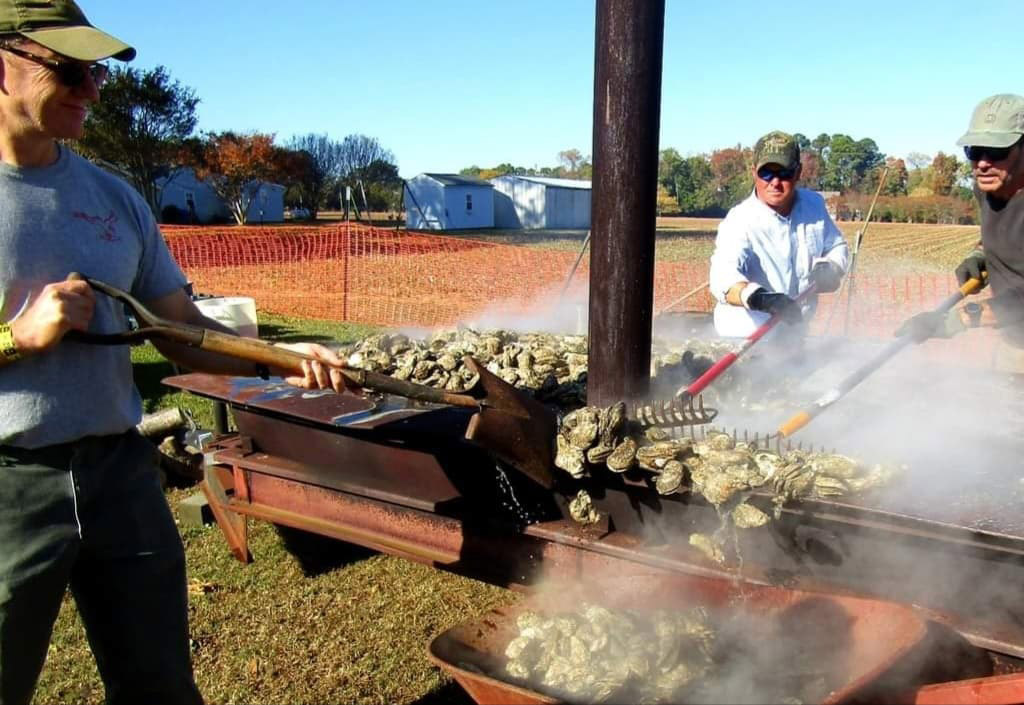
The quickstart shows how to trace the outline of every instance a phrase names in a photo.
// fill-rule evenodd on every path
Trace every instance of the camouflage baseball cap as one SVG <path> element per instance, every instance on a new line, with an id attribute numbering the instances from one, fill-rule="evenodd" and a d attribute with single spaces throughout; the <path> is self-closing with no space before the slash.
<path id="1" fill-rule="evenodd" d="M 1024 134 L 1024 97 L 1013 94 L 998 94 L 985 99 L 975 108 L 967 131 L 956 143 L 961 146 L 976 146 L 998 148 L 1005 148 L 1014 145 Z"/>
<path id="2" fill-rule="evenodd" d="M 83 61 L 94 62 L 112 57 L 124 61 L 129 61 L 137 55 L 135 49 L 112 36 L 93 27 L 77 4 L 72 0 L 0 0 L 0 35 L 19 35 L 35 42 L 63 56 Z"/>
<path id="3" fill-rule="evenodd" d="M 761 137 L 757 142 L 754 149 L 755 170 L 759 169 L 766 164 L 774 163 L 786 168 L 794 169 L 800 165 L 800 152 L 798 144 L 792 135 L 779 131 L 772 131 Z"/>

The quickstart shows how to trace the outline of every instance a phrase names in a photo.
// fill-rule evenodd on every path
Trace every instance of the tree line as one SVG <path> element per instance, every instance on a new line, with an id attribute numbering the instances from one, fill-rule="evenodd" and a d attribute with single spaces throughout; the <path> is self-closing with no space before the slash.
<path id="1" fill-rule="evenodd" d="M 285 205 L 305 207 L 314 218 L 319 210 L 348 208 L 342 193 L 351 188 L 358 196 L 355 202 L 376 211 L 394 208 L 400 204 L 402 183 L 393 153 L 381 146 L 376 138 L 353 133 L 336 142 L 324 134 L 296 135 L 280 146 L 273 134 L 227 131 L 196 134 L 198 98 L 193 90 L 173 79 L 162 65 L 147 71 L 115 66 L 87 118 L 84 133 L 74 146 L 87 158 L 116 167 L 132 182 L 162 222 L 180 221 L 189 215 L 162 203 L 160 183 L 167 184 L 189 169 L 224 201 L 236 222 L 244 225 L 250 204 L 262 182 L 274 182 L 285 186 Z"/>
<path id="2" fill-rule="evenodd" d="M 589 156 L 584 156 L 577 148 L 571 148 L 558 153 L 559 164 L 555 166 L 536 167 L 530 168 L 514 165 L 510 163 L 503 163 L 491 168 L 482 168 L 476 165 L 461 169 L 459 173 L 466 176 L 471 176 L 485 180 L 505 175 L 538 176 L 557 178 L 588 180 L 592 178 L 593 167 Z"/>

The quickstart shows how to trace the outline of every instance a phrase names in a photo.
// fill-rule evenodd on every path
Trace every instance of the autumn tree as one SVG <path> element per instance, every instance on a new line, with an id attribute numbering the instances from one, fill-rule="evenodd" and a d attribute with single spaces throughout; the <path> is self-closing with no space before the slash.
<path id="1" fill-rule="evenodd" d="M 896 158 L 891 158 L 886 161 L 889 172 L 881 193 L 888 196 L 906 196 L 908 192 L 909 173 L 904 160 Z"/>
<path id="2" fill-rule="evenodd" d="M 820 190 L 821 186 L 821 157 L 814 151 L 809 149 L 805 151 L 801 150 L 801 170 L 800 183 L 805 187 L 814 190 Z"/>
<path id="3" fill-rule="evenodd" d="M 226 204 L 238 224 L 246 224 L 250 204 L 263 181 L 287 178 L 286 171 L 295 166 L 295 162 L 286 151 L 274 146 L 274 135 L 257 133 L 249 134 L 239 134 L 230 132 L 206 133 L 201 140 L 190 141 L 182 152 L 182 163 L 193 168 L 197 177 L 209 185 Z"/>
<path id="4" fill-rule="evenodd" d="M 86 157 L 103 160 L 123 168 L 138 191 L 143 195 L 153 212 L 158 215 L 159 199 L 155 181 L 175 159 L 183 143 L 193 132 L 197 120 L 195 110 L 199 101 L 193 90 L 171 79 L 163 65 L 147 71 L 115 66 L 100 92 L 101 100 L 92 105 L 85 123 L 84 133 L 77 146 Z"/>
<path id="5" fill-rule="evenodd" d="M 748 196 L 753 187 L 752 164 L 753 158 L 751 149 L 738 146 L 724 149 L 713 151 L 710 157 L 710 167 L 712 174 L 712 184 L 715 194 L 716 204 L 722 208 L 727 210 Z"/>
<path id="6" fill-rule="evenodd" d="M 956 185 L 959 169 L 958 159 L 953 155 L 947 155 L 940 151 L 933 160 L 931 166 L 931 189 L 934 194 L 940 196 L 947 196 L 952 194 Z"/>

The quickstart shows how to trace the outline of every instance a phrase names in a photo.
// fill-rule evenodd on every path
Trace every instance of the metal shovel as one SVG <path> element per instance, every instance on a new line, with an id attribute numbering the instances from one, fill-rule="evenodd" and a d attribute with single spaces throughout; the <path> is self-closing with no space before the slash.
<path id="1" fill-rule="evenodd" d="M 459 394 L 397 379 L 383 374 L 358 369 L 338 368 L 345 377 L 360 387 L 420 401 L 476 409 L 469 422 L 465 436 L 546 488 L 554 485 L 552 471 L 557 422 L 554 412 L 488 371 L 470 356 L 463 359 L 465 364 L 480 380 L 469 393 Z M 141 325 L 137 330 L 111 334 L 98 334 L 73 331 L 68 334 L 68 339 L 95 344 L 125 344 L 155 338 L 178 343 L 227 356 L 302 374 L 302 362 L 313 358 L 297 352 L 278 347 L 259 339 L 239 337 L 197 326 L 167 320 L 156 316 L 131 295 L 109 284 L 73 273 L 68 279 L 83 279 L 94 289 L 122 302 L 131 308 Z"/>

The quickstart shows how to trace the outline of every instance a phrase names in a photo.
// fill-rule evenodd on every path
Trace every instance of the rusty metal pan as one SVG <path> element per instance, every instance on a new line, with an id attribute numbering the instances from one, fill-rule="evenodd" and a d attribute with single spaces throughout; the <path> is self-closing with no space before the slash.
<path id="1" fill-rule="evenodd" d="M 773 587 L 742 585 L 730 580 L 679 575 L 673 576 L 646 574 L 613 579 L 592 584 L 586 590 L 577 586 L 561 586 L 530 597 L 511 607 L 495 609 L 478 618 L 458 625 L 437 636 L 429 646 L 429 658 L 452 675 L 478 703 L 558 703 L 558 697 L 503 678 L 504 649 L 517 631 L 515 617 L 527 610 L 549 613 L 573 609 L 584 599 L 612 608 L 633 609 L 707 607 L 714 615 L 727 616 L 743 611 L 759 620 L 774 620 L 771 633 L 784 639 L 771 645 L 794 670 L 781 678 L 799 678 L 801 673 L 828 674 L 828 687 L 821 691 L 817 702 L 833 704 L 847 702 L 916 648 L 928 633 L 925 621 L 910 608 L 883 601 Z M 752 645 L 741 658 L 751 658 L 760 647 Z M 768 673 L 772 667 L 766 663 L 762 673 Z"/>

